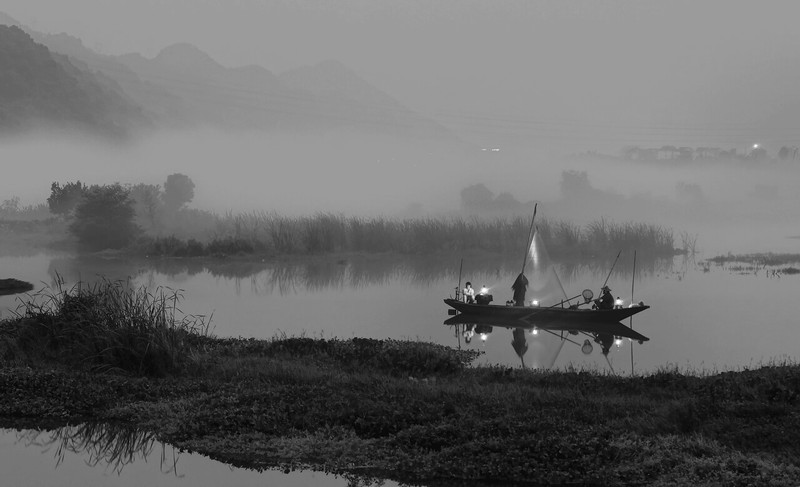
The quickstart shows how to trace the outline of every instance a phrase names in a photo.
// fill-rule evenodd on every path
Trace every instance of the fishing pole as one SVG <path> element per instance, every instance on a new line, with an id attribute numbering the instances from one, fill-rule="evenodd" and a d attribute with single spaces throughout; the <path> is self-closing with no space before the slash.
<path id="1" fill-rule="evenodd" d="M 524 274 L 524 271 L 528 256 L 528 250 L 531 244 L 536 214 L 537 213 L 538 203 L 535 204 L 535 205 L 527 240 L 526 241 L 526 246 L 524 250 L 525 252 L 525 256 L 523 260 L 522 269 L 520 274 Z"/>
<path id="2" fill-rule="evenodd" d="M 562 346 L 564 341 L 567 341 L 576 345 L 580 346 L 580 343 L 577 342 L 569 338 L 562 335 L 557 334 L 553 331 L 548 329 L 536 328 L 541 330 L 552 334 L 555 336 L 559 337 L 562 342 Z"/>
<path id="3" fill-rule="evenodd" d="M 463 258 L 461 258 L 460 263 L 459 273 L 458 286 L 456 290 L 456 300 L 460 300 L 459 295 L 461 288 L 462 271 L 463 267 Z"/>
<path id="4" fill-rule="evenodd" d="M 635 249 L 633 260 L 633 269 L 631 291 L 631 305 L 634 301 L 634 293 L 636 270 L 636 251 Z M 633 350 L 634 346 L 633 340 L 631 340 L 631 347 L 630 351 L 631 359 L 631 375 L 634 376 L 634 354 Z M 631 330 L 633 330 L 632 319 L 633 321 L 633 316 L 631 314 L 629 324 Z"/>
<path id="5" fill-rule="evenodd" d="M 611 275 L 619 257 L 622 251 L 622 248 L 618 253 L 606 279 L 604 282 L 602 287 L 605 287 Z"/>
<path id="6" fill-rule="evenodd" d="M 569 298 L 553 305 L 543 308 L 539 308 L 535 309 L 530 313 L 519 319 L 526 320 L 537 313 L 551 309 L 569 302 L 574 299 L 576 299 L 582 296 L 582 293 L 571 298 Z"/>

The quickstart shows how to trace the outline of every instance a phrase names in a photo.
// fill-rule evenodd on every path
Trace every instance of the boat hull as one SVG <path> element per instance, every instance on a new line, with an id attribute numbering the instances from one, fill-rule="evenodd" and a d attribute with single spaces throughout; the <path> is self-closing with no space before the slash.
<path id="1" fill-rule="evenodd" d="M 604 309 L 585 309 L 554 307 L 528 307 L 475 304 L 469 304 L 453 299 L 444 299 L 445 303 L 459 312 L 474 316 L 507 320 L 517 320 L 537 326 L 546 327 L 561 325 L 568 327 L 580 324 L 603 323 L 618 323 L 649 308 L 647 305 L 635 306 L 626 308 Z"/>

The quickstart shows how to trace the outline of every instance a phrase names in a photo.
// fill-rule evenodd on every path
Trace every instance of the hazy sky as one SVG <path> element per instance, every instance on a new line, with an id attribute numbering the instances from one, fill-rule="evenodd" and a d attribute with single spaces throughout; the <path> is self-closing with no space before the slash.
<path id="1" fill-rule="evenodd" d="M 272 0 L 4 0 L 0 9 L 33 29 L 53 33 L 64 31 L 82 38 L 86 45 L 111 55 L 137 51 L 151 58 L 165 46 L 178 42 L 191 42 L 228 67 L 257 63 L 275 72 L 328 59 L 340 60 L 366 79 L 414 109 L 470 134 L 484 144 L 512 137 L 569 148 L 611 150 L 630 144 L 646 146 L 672 141 L 675 145 L 738 147 L 767 136 L 775 143 L 799 142 L 794 134 L 800 124 L 782 111 L 781 91 L 797 84 L 780 85 L 781 70 L 796 63 L 800 47 L 800 1 L 681 0 L 659 1 L 346 0 L 328 1 Z M 764 96 L 757 88 L 776 83 Z"/>
<path id="2" fill-rule="evenodd" d="M 626 195 L 643 194 L 656 198 L 675 197 L 676 184 L 698 184 L 706 198 L 727 208 L 733 203 L 750 204 L 747 195 L 772 196 L 770 213 L 797 211 L 796 173 L 768 170 L 752 173 L 714 166 L 686 169 L 566 159 L 557 156 L 593 150 L 615 155 L 623 146 L 657 147 L 668 145 L 745 150 L 761 142 L 774 157 L 781 145 L 800 145 L 800 1 L 673 0 L 661 1 L 342 0 L 313 2 L 305 0 L 3 0 L 0 9 L 36 31 L 76 35 L 89 47 L 107 54 L 138 52 L 153 58 L 162 48 L 178 42 L 192 43 L 228 67 L 259 64 L 276 73 L 329 59 L 341 61 L 365 79 L 420 113 L 433 117 L 478 146 L 503 147 L 499 153 L 479 152 L 470 159 L 449 148 L 425 147 L 394 139 L 333 138 L 285 140 L 253 134 L 188 133 L 158 135 L 129 150 L 89 146 L 81 141 L 25 139 L 0 145 L 0 160 L 26 160 L 26 173 L 0 183 L 0 195 L 19 195 L 26 204 L 45 200 L 51 182 L 78 179 L 93 184 L 146 182 L 159 185 L 172 172 L 188 173 L 197 185 L 195 205 L 220 211 L 262 209 L 299 213 L 321 211 L 394 212 L 419 202 L 428 210 L 458 208 L 460 189 L 482 182 L 495 192 L 509 191 L 521 201 L 556 199 L 563 170 L 586 170 L 594 187 Z"/>

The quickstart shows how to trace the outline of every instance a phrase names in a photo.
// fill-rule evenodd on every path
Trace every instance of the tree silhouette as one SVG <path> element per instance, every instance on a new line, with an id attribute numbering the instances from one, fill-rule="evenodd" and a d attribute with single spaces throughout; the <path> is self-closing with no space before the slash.
<path id="1" fill-rule="evenodd" d="M 134 223 L 135 211 L 127 190 L 119 184 L 101 186 L 91 186 L 86 192 L 84 197 L 75 209 L 75 219 L 69 228 L 83 246 L 92 250 L 113 249 L 121 248 L 131 243 L 140 232 L 139 227 Z"/>
<path id="2" fill-rule="evenodd" d="M 60 215 L 66 217 L 70 216 L 82 199 L 87 191 L 87 187 L 78 180 L 74 183 L 66 183 L 63 187 L 57 182 L 53 182 L 51 186 L 51 194 L 47 199 L 48 206 L 52 214 Z"/>
<path id="3" fill-rule="evenodd" d="M 163 197 L 166 208 L 173 212 L 178 210 L 184 205 L 192 200 L 194 196 L 194 190 L 195 186 L 191 179 L 186 175 L 180 173 L 176 173 L 168 176 L 164 186 L 164 192 Z"/>

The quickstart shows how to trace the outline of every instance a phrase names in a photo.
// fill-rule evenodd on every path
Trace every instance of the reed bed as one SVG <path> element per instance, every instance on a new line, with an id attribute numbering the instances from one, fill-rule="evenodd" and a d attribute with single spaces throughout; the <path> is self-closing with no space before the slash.
<path id="1" fill-rule="evenodd" d="M 185 242 L 171 237 L 148 240 L 142 245 L 149 255 L 199 255 L 222 254 L 228 255 L 258 253 L 277 255 L 298 255 L 349 252 L 417 254 L 460 251 L 478 251 L 508 254 L 523 252 L 531 222 L 525 217 L 486 219 L 458 217 L 444 218 L 396 219 L 381 217 L 350 217 L 329 213 L 320 213 L 311 216 L 289 217 L 266 212 L 219 216 L 210 245 L 191 239 Z M 582 227 L 570 222 L 539 219 L 536 224 L 552 256 L 592 255 L 620 250 L 632 250 L 655 255 L 672 255 L 676 253 L 672 229 L 645 223 L 619 223 L 601 220 Z"/>
<path id="2" fill-rule="evenodd" d="M 30 363 L 51 362 L 93 370 L 145 376 L 161 376 L 180 370 L 192 356 L 192 350 L 199 338 L 209 336 L 209 321 L 204 316 L 184 315 L 178 307 L 182 297 L 181 291 L 158 287 L 153 293 L 143 286 L 136 288 L 129 282 L 103 280 L 91 285 L 77 284 L 70 289 L 65 289 L 59 276 L 55 288 L 45 288 L 22 300 L 12 319 L 0 321 L 0 347 L 4 348 L 4 355 Z"/>

